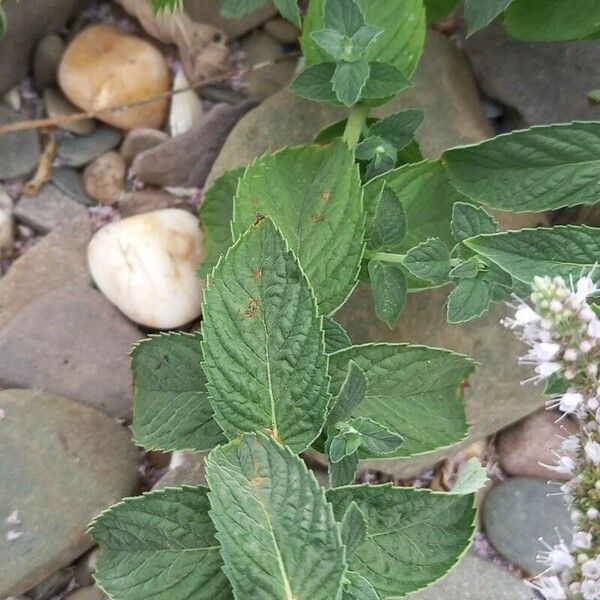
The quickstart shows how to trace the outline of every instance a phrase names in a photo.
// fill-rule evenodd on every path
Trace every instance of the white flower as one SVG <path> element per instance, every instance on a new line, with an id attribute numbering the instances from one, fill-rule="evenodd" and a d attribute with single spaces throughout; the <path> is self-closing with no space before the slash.
<path id="1" fill-rule="evenodd" d="M 583 395 L 577 392 L 569 391 L 564 394 L 560 399 L 559 408 L 562 412 L 569 413 L 574 413 L 584 400 Z"/>
<path id="2" fill-rule="evenodd" d="M 597 518 L 600 517 L 600 512 L 598 509 L 594 508 L 589 508 L 586 514 L 588 519 L 593 520 L 599 519 Z"/>
<path id="3" fill-rule="evenodd" d="M 581 588 L 581 592 L 583 596 L 584 600 L 596 600 L 600 599 L 600 584 L 598 581 L 585 579 L 582 583 Z"/>
<path id="4" fill-rule="evenodd" d="M 517 325 L 524 325 L 537 322 L 541 320 L 541 317 L 528 305 L 522 303 L 516 312 L 515 317 L 515 321 Z"/>
<path id="5" fill-rule="evenodd" d="M 571 457 L 565 456 L 559 456 L 556 465 L 551 465 L 545 464 L 540 462 L 540 465 L 546 468 L 561 474 L 572 476 L 574 471 L 575 466 L 575 462 Z"/>
<path id="6" fill-rule="evenodd" d="M 564 353 L 564 360 L 565 360 L 569 362 L 574 362 L 577 360 L 578 354 L 576 350 L 572 348 L 568 348 Z"/>
<path id="7" fill-rule="evenodd" d="M 575 533 L 573 537 L 573 542 L 572 544 L 573 548 L 582 549 L 590 549 L 592 542 L 592 534 L 588 532 L 581 531 Z"/>
<path id="8" fill-rule="evenodd" d="M 595 318 L 595 314 L 593 310 L 592 310 L 590 306 L 586 305 L 580 310 L 578 315 L 579 319 L 580 319 L 585 322 L 590 322 L 594 320 Z"/>
<path id="9" fill-rule="evenodd" d="M 547 600 L 567 600 L 567 597 L 562 585 L 558 577 L 555 576 L 551 577 L 542 577 L 537 579 L 535 583 L 530 583 L 529 585 L 543 596 Z"/>
<path id="10" fill-rule="evenodd" d="M 597 288 L 593 281 L 591 277 L 587 276 L 580 278 L 577 282 L 576 287 L 576 291 L 575 295 L 578 300 L 584 301 L 589 296 L 593 295 L 597 290 Z"/>
<path id="11" fill-rule="evenodd" d="M 589 322 L 587 329 L 587 334 L 591 337 L 595 339 L 600 339 L 600 320 L 596 319 Z"/>
<path id="12" fill-rule="evenodd" d="M 537 367 L 536 365 L 535 372 L 541 377 L 539 378 L 544 378 L 548 377 L 561 370 L 561 366 L 560 363 L 554 362 L 541 362 Z"/>
<path id="13" fill-rule="evenodd" d="M 594 558 L 596 559 L 591 559 L 585 562 L 582 566 L 582 572 L 583 576 L 587 579 L 591 579 L 596 580 L 600 578 L 600 561 L 598 557 Z"/>
<path id="14" fill-rule="evenodd" d="M 588 440 L 584 447 L 586 458 L 590 461 L 596 466 L 600 465 L 600 444 L 592 440 Z"/>
<path id="15" fill-rule="evenodd" d="M 569 453 L 573 453 L 577 452 L 580 446 L 580 442 L 577 436 L 573 435 L 564 439 L 561 444 L 561 450 Z"/>
<path id="16" fill-rule="evenodd" d="M 540 559 L 557 575 L 561 573 L 566 569 L 572 569 L 575 565 L 575 561 L 571 554 L 569 549 L 563 541 L 556 545 L 546 553 L 540 554 Z"/>

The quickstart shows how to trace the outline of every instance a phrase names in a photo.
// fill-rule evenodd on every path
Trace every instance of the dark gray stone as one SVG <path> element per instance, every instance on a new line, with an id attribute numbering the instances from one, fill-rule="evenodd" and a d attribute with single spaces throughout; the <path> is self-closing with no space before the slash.
<path id="1" fill-rule="evenodd" d="M 92 546 L 92 540 L 86 534 L 87 525 L 100 512 L 123 497 L 137 491 L 137 467 L 139 456 L 128 431 L 102 412 L 66 399 L 31 390 L 5 390 L 0 393 L 0 407 L 3 412 L 0 440 L 0 506 L 2 533 L 0 540 L 0 597 L 20 594 L 44 581 L 56 571 L 66 566 Z M 5 518 L 13 515 L 13 523 L 5 524 Z"/>
<path id="2" fill-rule="evenodd" d="M 133 344 L 143 336 L 115 307 L 98 292 L 90 288 L 73 285 L 55 290 L 30 303 L 0 330 L 0 382 L 3 387 L 30 387 L 61 395 L 102 410 L 113 416 L 126 419 L 130 417 L 132 400 L 131 375 L 128 354 Z"/>
<path id="3" fill-rule="evenodd" d="M 42 92 L 47 88 L 56 85 L 58 68 L 65 48 L 65 44 L 59 36 L 55 34 L 51 34 L 42 38 L 36 47 L 33 60 L 33 73 L 35 85 L 38 91 Z"/>
<path id="4" fill-rule="evenodd" d="M 462 558 L 459 563 L 448 575 L 428 589 L 409 595 L 410 600 L 534 600 L 534 593 L 525 583 L 489 561 L 469 553 Z"/>
<path id="5" fill-rule="evenodd" d="M 89 163 L 103 154 L 117 147 L 120 143 L 122 139 L 122 131 L 105 125 L 102 125 L 89 135 L 64 138 L 59 142 L 58 153 L 59 158 L 64 162 L 66 166 L 75 167 L 80 167 Z"/>
<path id="6" fill-rule="evenodd" d="M 492 545 L 505 557 L 532 575 L 538 575 L 545 567 L 536 561 L 536 555 L 544 549 L 541 543 L 540 538 L 551 545 L 557 542 L 557 529 L 563 538 L 570 540 L 572 525 L 564 499 L 561 495 L 551 495 L 560 491 L 559 486 L 542 479 L 527 477 L 515 477 L 507 480 L 493 488 L 485 497 L 482 507 L 482 518 L 483 526 Z"/>
<path id="7" fill-rule="evenodd" d="M 78 203 L 51 183 L 44 185 L 34 197 L 23 195 L 15 206 L 14 215 L 19 221 L 41 233 L 47 233 L 57 228 L 67 225 L 75 219 L 86 218 L 87 212 L 82 204 Z"/>
<path id="8" fill-rule="evenodd" d="M 91 586 L 82 587 L 77 590 L 66 597 L 65 600 L 107 600 L 107 596 L 96 586 L 90 585 Z"/>
<path id="9" fill-rule="evenodd" d="M 39 40 L 46 35 L 60 30 L 76 10 L 87 4 L 87 1 L 77 0 L 29 0 L 25 2 L 19 2 L 15 0 L 3 0 L 2 5 L 7 17 L 8 25 L 6 35 L 0 42 L 0 93 L 9 89 L 29 73 L 32 52 Z"/>
<path id="10" fill-rule="evenodd" d="M 24 130 L 0 135 L 0 180 L 10 180 L 30 175 L 36 168 L 40 157 L 41 147 L 37 130 Z M 7 124 L 26 120 L 8 108 L 0 104 L 0 124 Z"/>
<path id="11" fill-rule="evenodd" d="M 52 182 L 62 191 L 78 202 L 86 206 L 93 206 L 98 203 L 88 195 L 83 184 L 83 179 L 80 173 L 75 169 L 68 167 L 52 168 Z"/>
<path id="12" fill-rule="evenodd" d="M 581 120 L 597 120 L 600 116 L 600 105 L 589 102 L 587 98 L 588 92 L 600 86 L 598 75 L 598 64 L 600 60 L 600 44 L 596 41 L 576 41 L 564 43 L 538 43 L 517 41 L 508 36 L 500 23 L 483 29 L 465 41 L 465 49 L 481 88 L 489 97 L 516 110 L 519 116 L 510 122 L 511 127 L 527 127 L 532 125 Z"/>
<path id="13" fill-rule="evenodd" d="M 51 600 L 65 591 L 70 586 L 74 579 L 74 571 L 72 567 L 68 567 L 59 570 L 54 573 L 48 578 L 27 592 L 27 597 L 33 600 Z"/>

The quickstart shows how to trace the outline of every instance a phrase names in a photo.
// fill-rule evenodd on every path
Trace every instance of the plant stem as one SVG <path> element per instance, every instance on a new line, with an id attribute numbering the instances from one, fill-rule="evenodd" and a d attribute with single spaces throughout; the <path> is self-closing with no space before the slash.
<path id="1" fill-rule="evenodd" d="M 346 142 L 351 149 L 355 149 L 359 141 L 362 130 L 370 111 L 369 107 L 357 103 L 351 110 L 346 125 L 342 139 Z"/>
<path id="2" fill-rule="evenodd" d="M 369 260 L 374 260 L 383 262 L 399 264 L 403 264 L 407 254 L 398 254 L 382 252 L 372 252 L 366 251 L 364 257 Z M 454 267 L 461 263 L 461 259 L 457 258 L 451 258 L 449 262 L 451 267 Z"/>

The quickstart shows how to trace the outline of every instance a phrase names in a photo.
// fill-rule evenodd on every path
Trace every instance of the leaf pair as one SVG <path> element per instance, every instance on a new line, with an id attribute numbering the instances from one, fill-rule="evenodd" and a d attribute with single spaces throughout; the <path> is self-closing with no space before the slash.
<path id="1" fill-rule="evenodd" d="M 221 11 L 223 15 L 228 18 L 238 19 L 260 8 L 267 3 L 267 0 L 220 0 L 221 4 Z M 277 9 L 287 20 L 291 22 L 299 28 L 301 27 L 301 19 L 299 10 L 297 0 L 272 0 Z M 152 0 L 156 2 L 161 0 Z"/>
<path id="2" fill-rule="evenodd" d="M 210 490 L 202 487 L 169 488 L 127 499 L 101 514 L 92 524 L 89 531 L 102 550 L 96 575 L 100 587 L 117 600 L 181 600 L 192 597 L 202 600 L 228 600 L 234 598 L 255 598 L 259 600 L 327 600 L 338 597 L 341 590 L 344 598 L 379 598 L 403 596 L 435 581 L 454 565 L 470 542 L 474 530 L 473 483 L 481 480 L 475 471 L 469 472 L 469 482 L 453 495 L 391 486 L 349 486 L 325 493 L 299 457 L 263 434 L 249 434 L 211 452 L 205 467 Z"/>

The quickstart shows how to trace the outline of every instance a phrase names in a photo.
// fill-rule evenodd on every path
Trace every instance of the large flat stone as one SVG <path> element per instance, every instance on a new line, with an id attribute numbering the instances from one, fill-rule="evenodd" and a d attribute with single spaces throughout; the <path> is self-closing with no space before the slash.
<path id="1" fill-rule="evenodd" d="M 85 533 L 88 523 L 100 512 L 123 497 L 136 492 L 138 452 L 130 440 L 128 431 L 99 411 L 69 400 L 30 390 L 5 390 L 0 393 L 0 406 L 4 415 L 0 423 L 0 506 L 2 534 L 0 538 L 0 597 L 18 595 L 40 583 L 57 570 L 67 565 L 93 545 L 92 540 Z M 13 523 L 4 521 L 11 515 Z"/>
<path id="2" fill-rule="evenodd" d="M 87 267 L 86 250 L 91 234 L 89 223 L 87 217 L 72 222 L 67 226 L 51 233 L 44 238 L 34 247 L 12 264 L 9 270 L 0 280 L 0 329 L 13 318 L 20 310 L 30 302 L 46 293 L 70 283 L 91 284 L 91 277 Z"/>
<path id="3" fill-rule="evenodd" d="M 0 180 L 8 180 L 28 176 L 35 170 L 40 156 L 41 147 L 37 130 L 25 130 L 0 135 Z M 0 104 L 0 124 L 11 124 L 26 120 L 16 113 Z"/>
<path id="4" fill-rule="evenodd" d="M 132 408 L 132 386 L 128 351 L 143 336 L 104 296 L 95 290 L 77 285 L 72 285 L 57 289 L 31 302 L 0 330 L 0 386 L 34 388 L 63 396 L 100 409 L 113 416 L 128 419 Z"/>

